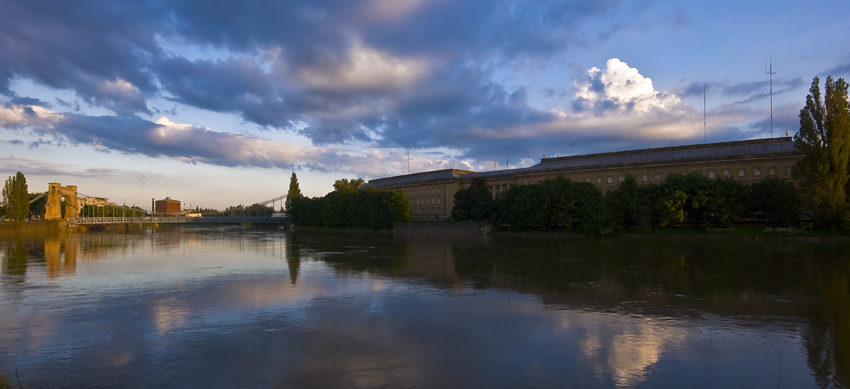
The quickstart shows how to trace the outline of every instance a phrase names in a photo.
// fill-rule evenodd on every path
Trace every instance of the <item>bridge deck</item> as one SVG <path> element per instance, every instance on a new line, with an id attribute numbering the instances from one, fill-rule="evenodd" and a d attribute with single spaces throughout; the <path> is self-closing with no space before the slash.
<path id="1" fill-rule="evenodd" d="M 174 216 L 148 216 L 146 217 L 87 217 L 67 218 L 68 225 L 94 225 L 109 224 L 132 223 L 183 224 L 211 223 L 285 223 L 286 217 L 196 217 Z"/>

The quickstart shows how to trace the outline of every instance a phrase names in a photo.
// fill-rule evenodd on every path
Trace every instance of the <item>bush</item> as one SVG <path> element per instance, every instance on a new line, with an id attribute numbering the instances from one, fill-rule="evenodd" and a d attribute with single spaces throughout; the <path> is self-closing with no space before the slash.
<path id="1" fill-rule="evenodd" d="M 574 182 L 562 176 L 552 179 L 548 179 L 541 183 L 535 184 L 525 184 L 512 187 L 497 199 L 494 220 L 500 224 L 507 224 L 512 230 L 558 230 L 587 232 L 595 234 L 598 227 L 598 217 L 601 206 L 601 194 L 591 183 Z"/>

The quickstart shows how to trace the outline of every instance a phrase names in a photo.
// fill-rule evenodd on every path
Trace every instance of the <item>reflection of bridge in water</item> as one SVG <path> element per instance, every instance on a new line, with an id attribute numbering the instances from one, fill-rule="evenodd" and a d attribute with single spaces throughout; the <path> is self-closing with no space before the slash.
<path id="1" fill-rule="evenodd" d="M 147 216 L 143 217 L 85 217 L 67 218 L 68 226 L 79 225 L 94 225 L 113 224 L 136 223 L 175 224 L 232 223 L 271 223 L 284 224 L 286 217 L 244 217 L 240 216 L 226 217 L 197 217 L 175 216 Z"/>

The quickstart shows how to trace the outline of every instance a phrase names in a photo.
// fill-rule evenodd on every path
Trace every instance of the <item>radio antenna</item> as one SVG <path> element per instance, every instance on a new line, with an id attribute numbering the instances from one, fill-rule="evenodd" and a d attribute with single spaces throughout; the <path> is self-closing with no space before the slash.
<path id="1" fill-rule="evenodd" d="M 708 137 L 706 134 L 706 130 L 707 126 L 704 124 L 706 123 L 705 119 L 706 113 L 705 115 L 706 110 L 705 99 L 705 84 L 702 84 L 702 143 L 708 143 Z"/>
<path id="2" fill-rule="evenodd" d="M 773 137 L 773 118 L 772 95 L 772 76 L 777 73 L 774 69 L 772 65 L 772 47 L 769 55 L 771 55 L 769 69 L 765 73 L 769 75 L 770 95 L 770 137 Z"/>

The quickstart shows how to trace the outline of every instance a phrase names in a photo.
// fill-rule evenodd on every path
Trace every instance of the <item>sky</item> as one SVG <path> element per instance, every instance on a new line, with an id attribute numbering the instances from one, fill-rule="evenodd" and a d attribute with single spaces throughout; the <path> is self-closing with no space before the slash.
<path id="1" fill-rule="evenodd" d="M 317 0 L 259 1 L 186 0 L 88 1 L 0 0 L 0 176 L 25 173 L 30 192 L 46 191 L 49 181 L 78 186 L 79 193 L 150 208 L 150 199 L 169 196 L 193 207 L 217 208 L 259 202 L 287 193 L 291 173 L 296 172 L 304 195 L 323 196 L 339 178 L 375 178 L 449 168 L 480 171 L 531 166 L 543 157 L 771 137 L 769 68 L 773 65 L 773 137 L 799 130 L 798 116 L 814 77 L 850 77 L 850 6 L 844 1 L 718 1 L 708 2 L 585 0 Z"/>

